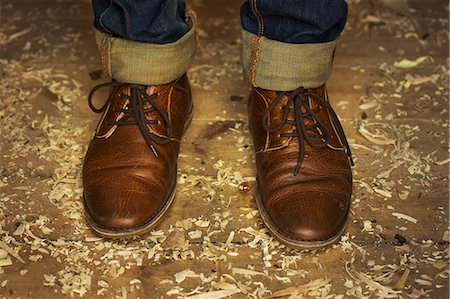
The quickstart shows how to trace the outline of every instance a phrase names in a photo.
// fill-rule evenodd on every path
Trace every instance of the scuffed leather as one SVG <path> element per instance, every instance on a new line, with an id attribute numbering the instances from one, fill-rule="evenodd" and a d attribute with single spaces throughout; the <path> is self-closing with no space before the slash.
<path id="1" fill-rule="evenodd" d="M 326 109 L 321 109 L 318 115 L 325 123 L 331 135 L 330 145 L 322 149 L 314 148 L 305 141 L 305 157 L 297 177 L 294 173 L 297 163 L 299 148 L 298 137 L 282 137 L 279 133 L 293 131 L 295 126 L 286 124 L 280 132 L 274 133 L 268 133 L 263 126 L 263 116 L 268 106 L 276 97 L 276 92 L 257 88 L 253 88 L 249 98 L 248 110 L 250 131 L 253 138 L 256 156 L 258 191 L 266 213 L 277 230 L 287 238 L 300 241 L 318 241 L 330 239 L 342 229 L 346 222 L 349 212 L 352 190 L 352 176 L 350 162 L 338 135 L 334 129 Z M 285 101 L 269 117 L 269 125 L 279 123 L 282 116 L 281 107 L 287 102 Z M 324 85 L 314 90 L 320 95 L 324 95 L 326 90 Z M 317 107 L 317 100 L 310 99 L 310 107 Z"/>
<path id="2" fill-rule="evenodd" d="M 166 144 L 153 144 L 159 156 L 154 155 L 145 141 L 137 125 L 119 125 L 114 129 L 112 122 L 120 115 L 112 109 L 117 106 L 124 108 L 125 100 L 119 96 L 120 92 L 128 92 L 126 85 L 120 88 L 104 114 L 90 145 L 84 160 L 83 171 L 84 200 L 89 213 L 97 224 L 111 230 L 131 229 L 142 225 L 152 220 L 164 206 L 174 189 L 177 176 L 177 159 L 179 151 L 181 138 L 192 109 L 191 93 L 187 77 L 185 75 L 175 82 L 184 90 L 176 88 L 171 84 L 147 87 L 147 94 L 157 93 L 157 103 L 169 114 L 172 126 L 172 137 L 170 142 Z M 149 130 L 155 134 L 165 135 L 164 122 L 149 126 Z M 160 116 L 156 112 L 148 113 L 146 118 L 160 120 Z M 103 137 L 110 130 L 114 131 L 107 138 Z"/>

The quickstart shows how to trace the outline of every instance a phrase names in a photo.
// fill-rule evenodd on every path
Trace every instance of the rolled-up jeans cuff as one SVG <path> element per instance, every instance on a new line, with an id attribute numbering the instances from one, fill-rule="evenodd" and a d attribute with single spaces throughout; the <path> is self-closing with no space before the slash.
<path id="1" fill-rule="evenodd" d="M 289 91 L 294 90 L 300 87 L 309 88 L 313 88 L 323 85 L 328 79 L 332 69 L 332 65 L 336 41 L 310 44 L 294 44 L 281 42 L 253 34 L 243 29 L 241 35 L 241 55 L 243 68 L 244 78 L 251 82 L 253 86 L 270 90 L 285 91 Z"/>
<path id="2" fill-rule="evenodd" d="M 190 29 L 185 35 L 175 42 L 166 44 L 155 44 L 138 42 L 112 36 L 97 29 L 95 29 L 96 42 L 101 54 L 103 67 L 106 73 L 116 81 L 129 83 L 147 85 L 156 85 L 168 83 L 182 76 L 187 70 L 193 61 L 197 45 L 195 15 L 188 15 L 188 22 Z"/>

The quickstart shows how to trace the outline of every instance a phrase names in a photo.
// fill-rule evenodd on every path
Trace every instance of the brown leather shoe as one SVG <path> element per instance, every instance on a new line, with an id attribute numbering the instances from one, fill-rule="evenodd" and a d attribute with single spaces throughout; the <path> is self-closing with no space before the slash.
<path id="1" fill-rule="evenodd" d="M 84 200 L 87 220 L 95 232 L 104 237 L 129 237 L 144 233 L 154 227 L 168 209 L 174 198 L 177 175 L 177 160 L 182 136 L 192 114 L 191 93 L 187 77 L 185 76 L 169 84 L 154 86 L 148 86 L 115 82 L 101 84 L 94 88 L 89 96 L 89 104 L 92 110 L 98 113 L 104 112 L 88 150 L 84 161 L 83 170 Z M 104 106 L 98 110 L 92 105 L 92 96 L 97 90 L 106 86 L 112 86 L 112 91 Z"/>
<path id="2" fill-rule="evenodd" d="M 255 147 L 257 170 L 257 204 L 264 222 L 275 237 L 283 243 L 294 248 L 318 248 L 336 241 L 344 231 L 349 211 L 352 191 L 351 153 L 340 123 L 328 100 L 325 85 L 314 89 L 299 88 L 290 92 L 277 92 L 253 87 L 249 100 L 249 124 Z"/>

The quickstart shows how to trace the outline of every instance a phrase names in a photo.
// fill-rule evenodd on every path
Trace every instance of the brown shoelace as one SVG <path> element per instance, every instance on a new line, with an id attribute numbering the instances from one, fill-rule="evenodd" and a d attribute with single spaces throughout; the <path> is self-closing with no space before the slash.
<path id="1" fill-rule="evenodd" d="M 285 124 L 295 126 L 295 131 L 287 133 L 281 133 L 279 137 L 297 137 L 299 141 L 299 153 L 297 162 L 297 166 L 293 174 L 297 176 L 300 168 L 304 159 L 305 151 L 305 141 L 315 148 L 323 148 L 329 145 L 331 140 L 331 135 L 328 129 L 322 120 L 318 116 L 320 109 L 327 109 L 330 115 L 331 120 L 343 145 L 352 166 L 354 165 L 350 148 L 343 129 L 335 112 L 326 98 L 319 95 L 312 90 L 301 87 L 291 92 L 279 92 L 277 98 L 274 99 L 265 112 L 263 120 L 263 125 L 266 131 L 273 133 L 278 132 L 282 129 Z M 279 124 L 273 127 L 269 127 L 268 122 L 270 114 L 274 109 L 278 103 L 282 100 L 284 96 L 287 96 L 287 102 L 283 107 L 283 117 Z M 320 104 L 315 108 L 311 108 L 309 98 L 316 99 Z M 289 120 L 288 117 L 291 112 L 294 116 L 294 120 Z"/>
<path id="2" fill-rule="evenodd" d="M 92 89 L 88 97 L 88 102 L 90 109 L 96 113 L 101 113 L 105 111 L 120 87 L 125 85 L 130 92 L 130 96 L 121 92 L 119 96 L 123 99 L 129 99 L 129 104 L 124 108 L 115 107 L 114 112 L 123 113 L 123 117 L 120 119 L 107 125 L 135 125 L 137 124 L 143 137 L 153 153 L 157 157 L 159 156 L 153 144 L 154 143 L 161 145 L 171 142 L 172 128 L 168 115 L 159 105 L 156 101 L 157 94 L 147 95 L 147 85 L 130 84 L 113 81 L 111 82 L 99 84 Z M 147 115 L 153 112 L 157 112 L 161 117 L 166 131 L 163 138 L 152 134 L 148 127 L 150 125 L 158 124 L 158 121 L 154 119 L 147 119 Z M 104 105 L 100 108 L 96 108 L 93 104 L 93 96 L 100 88 L 111 87 L 111 91 Z M 146 102 L 150 102 L 151 108 L 145 108 Z M 172 85 L 177 88 L 183 89 L 175 83 Z"/>

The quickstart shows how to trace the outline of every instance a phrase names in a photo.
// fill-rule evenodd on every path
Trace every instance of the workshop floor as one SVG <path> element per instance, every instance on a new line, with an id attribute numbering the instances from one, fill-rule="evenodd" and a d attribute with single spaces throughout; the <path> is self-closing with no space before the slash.
<path id="1" fill-rule="evenodd" d="M 254 157 L 247 128 L 246 101 L 250 86 L 241 80 L 238 9 L 241 1 L 193 0 L 199 17 L 200 43 L 196 59 L 189 73 L 193 85 L 195 112 L 193 122 L 183 141 L 179 164 L 180 179 L 175 203 L 165 219 L 152 234 L 130 241 L 109 241 L 96 237 L 85 224 L 81 199 L 80 168 L 86 148 L 99 117 L 89 110 L 85 98 L 92 87 L 108 80 L 100 70 L 100 60 L 93 38 L 90 0 L 2 0 L 0 23 L 0 242 L 0 296 L 7 298 L 59 298 L 83 296 L 87 298 L 141 298 L 197 296 L 192 298 L 222 298 L 231 294 L 234 298 L 283 296 L 295 298 L 449 298 L 448 269 L 448 172 L 449 168 L 448 133 L 448 1 L 380 0 L 350 1 L 348 25 L 339 42 L 333 74 L 329 82 L 330 97 L 347 133 L 355 158 L 353 204 L 347 232 L 338 243 L 324 250 L 310 252 L 290 250 L 272 239 L 262 225 L 254 201 L 255 182 Z"/>

